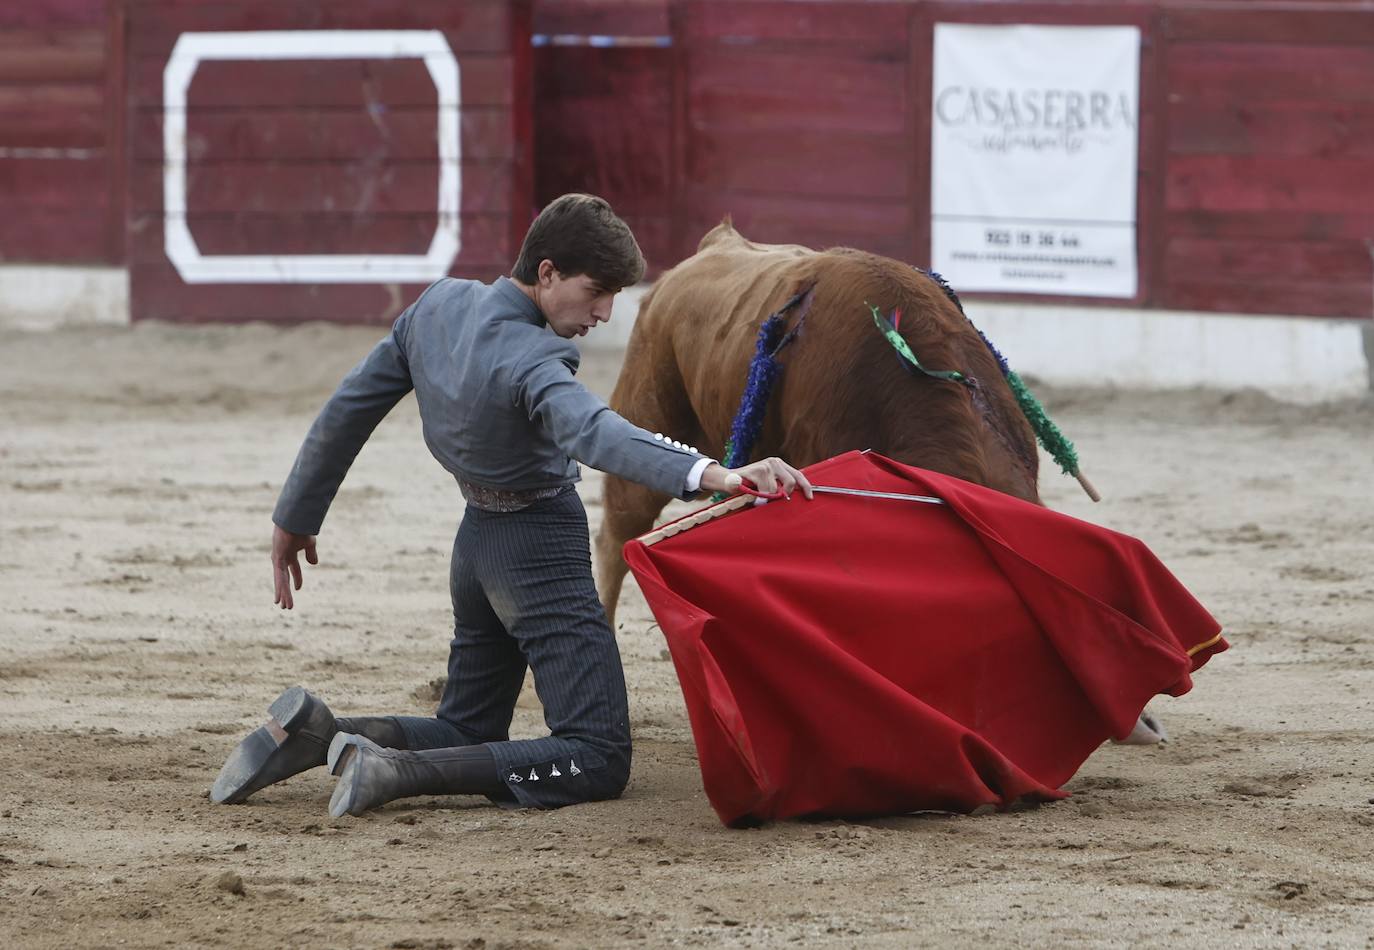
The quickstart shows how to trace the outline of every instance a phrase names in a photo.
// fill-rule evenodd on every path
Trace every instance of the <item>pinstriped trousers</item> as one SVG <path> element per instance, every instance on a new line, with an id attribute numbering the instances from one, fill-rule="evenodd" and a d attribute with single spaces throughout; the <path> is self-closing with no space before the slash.
<path id="1" fill-rule="evenodd" d="M 457 534 L 451 564 L 451 590 L 455 620 L 446 687 L 434 718 L 398 717 L 411 750 L 487 744 L 502 780 L 519 806 L 546 808 L 617 797 L 628 782 L 632 755 L 627 698 L 621 659 L 592 578 L 587 517 L 577 492 L 571 490 L 514 512 L 494 512 L 468 506 Z M 509 727 L 528 664 L 551 735 L 541 739 L 509 741 Z"/>

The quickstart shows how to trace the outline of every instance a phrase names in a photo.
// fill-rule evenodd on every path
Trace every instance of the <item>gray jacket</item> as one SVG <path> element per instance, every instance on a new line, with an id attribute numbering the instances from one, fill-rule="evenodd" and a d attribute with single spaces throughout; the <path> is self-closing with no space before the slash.
<path id="1" fill-rule="evenodd" d="M 575 344 L 552 333 L 536 305 L 507 277 L 492 284 L 444 278 L 429 287 L 396 321 L 392 331 L 347 375 L 320 413 L 306 437 L 274 510 L 273 521 L 288 532 L 315 535 L 351 463 L 378 423 L 405 394 L 415 389 L 425 442 L 439 463 L 460 480 L 503 489 L 550 488 L 575 482 L 580 476 L 577 461 L 677 497 L 686 497 L 686 478 L 701 454 L 675 446 L 625 420 L 573 378 L 581 358 Z"/>

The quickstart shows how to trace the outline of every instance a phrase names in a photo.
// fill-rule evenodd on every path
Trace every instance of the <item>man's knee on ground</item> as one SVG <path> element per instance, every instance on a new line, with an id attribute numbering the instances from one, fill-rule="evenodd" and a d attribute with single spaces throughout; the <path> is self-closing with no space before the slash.
<path id="1" fill-rule="evenodd" d="M 608 763 L 606 767 L 598 772 L 594 782 L 596 795 L 594 800 L 602 800 L 619 798 L 628 784 L 630 773 L 630 765 L 628 755 Z"/>
<path id="2" fill-rule="evenodd" d="M 587 801 L 596 801 L 618 798 L 627 786 L 631 770 L 631 744 L 628 734 L 621 739 L 608 743 L 604 739 L 596 742 L 596 758 L 601 760 L 601 764 L 587 773 L 588 782 L 586 786 Z"/>

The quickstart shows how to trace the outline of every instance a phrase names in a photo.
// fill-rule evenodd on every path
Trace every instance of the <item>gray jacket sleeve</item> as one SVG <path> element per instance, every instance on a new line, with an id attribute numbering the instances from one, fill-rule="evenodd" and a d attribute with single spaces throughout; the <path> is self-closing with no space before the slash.
<path id="1" fill-rule="evenodd" d="M 538 351 L 516 371 L 516 399 L 564 452 L 590 467 L 640 483 L 658 491 L 686 500 L 695 494 L 686 491 L 686 478 L 701 454 L 674 446 L 624 419 L 576 379 L 569 361 Z"/>
<path id="2" fill-rule="evenodd" d="M 413 388 L 404 345 L 404 337 L 410 310 L 399 316 L 391 332 L 348 374 L 317 417 L 304 440 L 271 518 L 282 529 L 307 536 L 317 534 L 339 487 L 361 447 L 393 406 Z"/>

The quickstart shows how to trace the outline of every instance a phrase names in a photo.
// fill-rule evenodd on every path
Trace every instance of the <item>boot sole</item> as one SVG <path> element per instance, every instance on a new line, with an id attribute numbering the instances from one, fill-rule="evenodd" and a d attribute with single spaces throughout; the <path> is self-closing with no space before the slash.
<path id="1" fill-rule="evenodd" d="M 269 723 L 256 729 L 241 741 L 226 761 L 211 790 L 210 799 L 217 804 L 239 804 L 258 790 L 253 783 L 268 762 L 271 756 L 295 727 L 301 724 L 309 707 L 309 696 L 302 686 L 292 686 L 276 698 L 268 708 L 270 719 Z M 270 727 L 274 721 L 280 729 L 274 730 Z M 284 734 L 278 739 L 277 732 Z"/>
<path id="2" fill-rule="evenodd" d="M 331 797 L 329 811 L 332 818 L 339 818 L 351 813 L 354 795 L 353 779 L 360 753 L 358 737 L 340 732 L 332 739 L 327 756 L 327 766 L 330 774 L 339 778 Z"/>
<path id="3" fill-rule="evenodd" d="M 353 737 L 349 733 L 339 732 L 332 738 L 327 754 L 326 764 L 329 774 L 338 776 L 347 763 L 341 761 L 344 751 L 354 745 L 348 740 Z"/>

